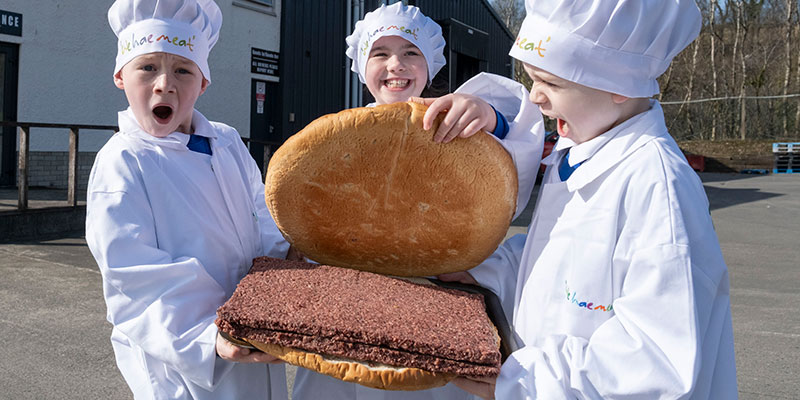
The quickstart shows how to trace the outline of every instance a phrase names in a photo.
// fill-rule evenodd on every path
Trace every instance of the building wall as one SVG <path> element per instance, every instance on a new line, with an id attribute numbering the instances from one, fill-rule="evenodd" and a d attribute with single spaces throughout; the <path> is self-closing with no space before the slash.
<path id="1" fill-rule="evenodd" d="M 197 102 L 197 107 L 208 119 L 226 123 L 236 128 L 243 137 L 250 137 L 250 114 L 251 78 L 269 81 L 279 81 L 276 77 L 251 73 L 251 47 L 277 52 L 280 52 L 280 22 L 281 0 L 274 0 L 274 7 L 264 7 L 246 0 L 216 0 L 223 13 L 223 23 L 220 39 L 211 52 L 209 62 L 213 82 Z"/>
<path id="2" fill-rule="evenodd" d="M 0 41 L 19 44 L 19 64 L 17 121 L 106 125 L 117 125 L 117 112 L 128 106 L 123 92 L 114 86 L 112 77 L 116 52 L 116 38 L 107 22 L 107 11 L 111 4 L 111 0 L 3 0 L 0 9 L 23 15 L 22 37 L 0 34 Z M 251 47 L 278 52 L 280 47 L 280 0 L 275 0 L 272 7 L 247 0 L 216 0 L 223 14 L 223 23 L 219 40 L 210 54 L 209 61 L 213 82 L 195 106 L 210 119 L 224 122 L 236 128 L 242 136 L 249 138 L 251 79 L 278 80 L 272 77 L 250 73 Z M 68 147 L 68 129 L 32 128 L 30 146 L 33 173 L 39 153 L 66 152 Z M 78 151 L 94 154 L 108 139 L 113 132 L 81 130 Z M 61 183 L 43 184 L 50 181 L 31 173 L 31 185 L 38 181 L 45 186 L 66 187 L 66 179 Z M 42 154 L 42 160 L 51 158 L 52 154 Z"/>
<path id="3" fill-rule="evenodd" d="M 93 1 L 82 7 L 71 7 L 58 0 L 3 0 L 2 9 L 23 15 L 22 37 L 0 34 L 0 41 L 19 44 L 19 62 L 17 120 L 28 122 L 95 124 L 116 125 L 116 111 L 125 107 L 125 98 L 113 84 L 112 77 L 116 46 L 114 34 L 109 27 L 105 15 L 109 2 Z M 31 151 L 66 151 L 68 144 L 68 130 L 40 129 L 31 129 Z M 84 139 L 82 145 L 95 150 L 111 135 L 104 131 L 100 137 Z"/>
<path id="4" fill-rule="evenodd" d="M 344 108 L 344 97 L 345 75 L 349 73 L 350 63 L 345 61 L 345 37 L 349 33 L 346 24 L 346 0 L 334 0 L 318 1 L 312 0 L 294 1 L 287 2 L 283 12 L 284 33 L 281 48 L 283 56 L 281 60 L 281 87 L 283 102 L 281 120 L 282 136 L 284 140 L 298 131 L 319 116 L 340 111 Z"/>
<path id="5" fill-rule="evenodd" d="M 251 47 L 281 53 L 279 95 L 267 99 L 266 106 L 278 109 L 280 131 L 283 138 L 291 136 L 315 118 L 354 105 L 346 81 L 357 82 L 357 77 L 349 72 L 350 62 L 345 55 L 345 38 L 361 15 L 354 14 L 349 27 L 347 21 L 348 9 L 362 14 L 375 8 L 381 0 L 365 0 L 363 10 L 352 10 L 359 0 L 295 0 L 285 3 L 275 0 L 273 6 L 264 6 L 250 0 L 216 0 L 222 11 L 224 20 L 220 37 L 209 58 L 213 82 L 196 105 L 209 119 L 225 122 L 236 128 L 243 137 L 260 137 L 250 133 L 251 87 L 253 79 L 276 82 L 279 78 L 250 73 Z M 3 0 L 0 8 L 23 15 L 23 37 L 0 34 L 0 41 L 19 44 L 18 121 L 33 122 L 116 125 L 118 111 L 128 107 L 124 93 L 114 86 L 112 77 L 117 41 L 107 22 L 107 12 L 111 0 Z M 491 39 L 487 71 L 508 75 L 510 70 L 507 52 L 513 40 L 492 12 L 487 0 L 409 0 L 434 20 L 454 19 L 488 33 Z M 30 149 L 33 169 L 39 161 L 54 158 L 53 152 L 67 152 L 68 130 L 32 128 Z M 107 131 L 80 130 L 79 152 L 95 154 L 113 133 Z M 41 175 L 49 168 L 38 168 L 29 176 L 32 185 L 64 187 L 67 181 L 59 182 L 51 170 L 49 179 Z M 80 157 L 89 166 L 94 158 Z M 281 44 L 281 18 L 285 27 Z"/>
<path id="6" fill-rule="evenodd" d="M 498 17 L 487 0 L 417 0 L 408 2 L 417 6 L 424 14 L 437 21 L 441 21 L 452 18 L 489 34 L 492 43 L 487 49 L 488 72 L 507 76 L 511 76 L 511 59 L 508 53 L 513 42 L 514 38 Z"/>
<path id="7" fill-rule="evenodd" d="M 68 153 L 61 151 L 39 151 L 30 153 L 29 158 L 31 166 L 29 169 L 29 187 L 45 187 L 66 189 L 68 180 Z M 77 178 L 79 188 L 86 189 L 89 176 L 96 152 L 80 152 L 78 158 L 78 171 Z"/>
<path id="8" fill-rule="evenodd" d="M 358 82 L 358 77 L 350 72 L 351 60 L 345 56 L 346 47 L 345 38 L 352 32 L 353 26 L 366 12 L 372 11 L 388 0 L 294 0 L 286 3 L 282 16 L 284 28 L 281 49 L 283 55 L 281 61 L 281 88 L 284 100 L 281 115 L 283 140 L 297 132 L 310 122 L 323 115 L 340 111 L 347 107 L 363 106 L 373 100 L 363 84 L 355 83 L 348 87 L 348 73 L 350 82 Z M 405 0 L 406 4 L 418 5 L 424 14 L 438 21 L 454 19 L 488 34 L 488 48 L 486 71 L 507 76 L 511 75 L 511 63 L 508 52 L 514 39 L 493 11 L 487 0 Z M 446 67 L 433 79 L 448 79 Z M 347 15 L 352 15 L 349 26 Z M 391 4 L 397 0 L 389 0 Z"/>

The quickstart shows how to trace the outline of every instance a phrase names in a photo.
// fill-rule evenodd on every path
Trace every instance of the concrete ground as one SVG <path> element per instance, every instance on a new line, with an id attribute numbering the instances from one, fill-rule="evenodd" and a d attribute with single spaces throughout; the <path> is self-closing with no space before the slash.
<path id="1" fill-rule="evenodd" d="M 106 322 L 100 275 L 81 236 L 52 240 L 0 245 L 0 358 L 0 399 L 129 399 L 130 393 L 116 367 L 109 340 L 111 326 Z M 750 175 L 701 173 L 711 203 L 712 215 L 730 272 L 732 291 L 732 308 L 740 398 L 745 399 L 796 399 L 800 390 L 800 317 L 796 309 L 800 301 L 800 247 L 797 242 L 800 231 L 800 175 Z M 511 227 L 510 233 L 521 232 L 531 215 L 528 211 Z"/>

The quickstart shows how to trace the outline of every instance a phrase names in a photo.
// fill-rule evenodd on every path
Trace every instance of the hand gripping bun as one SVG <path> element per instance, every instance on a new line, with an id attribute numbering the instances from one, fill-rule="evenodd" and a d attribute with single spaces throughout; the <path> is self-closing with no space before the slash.
<path id="1" fill-rule="evenodd" d="M 396 103 L 372 108 L 351 109 L 321 117 L 290 138 L 273 155 L 267 172 L 265 193 L 268 207 L 277 225 L 289 242 L 311 259 L 321 263 L 398 276 L 427 276 L 470 269 L 488 257 L 504 238 L 514 213 L 517 194 L 517 174 L 511 158 L 498 141 L 483 131 L 468 138 L 457 138 L 449 143 L 436 143 L 431 139 L 444 114 L 439 116 L 430 131 L 422 130 L 422 119 L 427 107 L 416 103 Z"/>
<path id="2" fill-rule="evenodd" d="M 382 364 L 362 362 L 317 354 L 274 344 L 248 340 L 248 342 L 263 352 L 270 354 L 290 364 L 305 368 L 347 382 L 351 382 L 376 389 L 412 391 L 428 389 L 443 386 L 456 376 L 453 374 L 432 372 L 412 367 L 396 367 Z"/>

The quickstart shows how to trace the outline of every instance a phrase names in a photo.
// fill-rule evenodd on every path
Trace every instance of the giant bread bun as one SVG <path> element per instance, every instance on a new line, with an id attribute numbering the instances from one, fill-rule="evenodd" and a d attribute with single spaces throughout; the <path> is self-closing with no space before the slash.
<path id="1" fill-rule="evenodd" d="M 287 140 L 272 156 L 266 177 L 265 192 L 267 205 L 277 225 L 289 242 L 309 258 L 320 263 L 398 276 L 428 276 L 470 269 L 488 257 L 504 238 L 516 207 L 517 175 L 512 159 L 498 141 L 483 131 L 468 138 L 457 138 L 449 143 L 434 143 L 432 137 L 444 115 L 440 115 L 429 132 L 422 128 L 422 120 L 427 107 L 416 103 L 396 103 L 372 108 L 356 108 L 321 117 Z"/>
<path id="2" fill-rule="evenodd" d="M 412 367 L 396 367 L 383 364 L 363 362 L 308 352 L 298 349 L 248 339 L 247 341 L 258 349 L 274 356 L 290 364 L 308 369 L 346 382 L 350 382 L 377 389 L 388 390 L 408 391 L 423 390 L 443 386 L 456 376 L 452 374 L 432 372 Z"/>

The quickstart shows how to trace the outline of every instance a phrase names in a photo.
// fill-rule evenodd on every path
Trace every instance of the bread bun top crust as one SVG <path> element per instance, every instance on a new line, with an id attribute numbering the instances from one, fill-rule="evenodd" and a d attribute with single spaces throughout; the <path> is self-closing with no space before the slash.
<path id="1" fill-rule="evenodd" d="M 416 103 L 396 103 L 372 108 L 355 108 L 321 117 L 290 138 L 275 152 L 270 161 L 265 184 L 267 206 L 278 227 L 290 243 L 312 260 L 325 264 L 399 276 L 428 276 L 470 269 L 488 257 L 504 238 L 516 207 L 517 175 L 512 159 L 499 142 L 483 131 L 468 138 L 457 138 L 449 143 L 434 143 L 432 137 L 444 115 L 439 115 L 430 131 L 422 129 L 422 120 L 427 107 Z"/>

